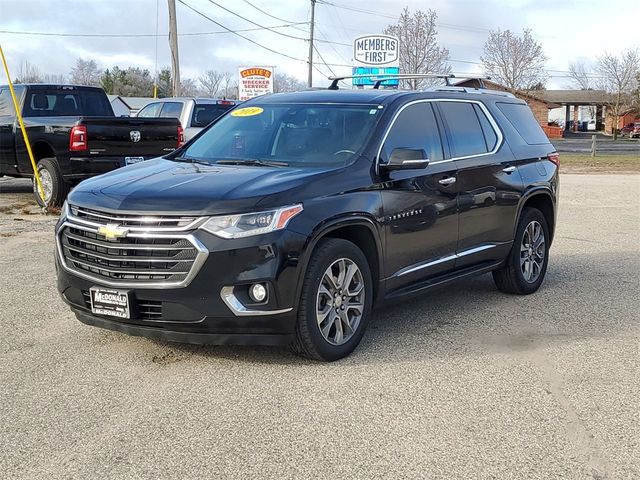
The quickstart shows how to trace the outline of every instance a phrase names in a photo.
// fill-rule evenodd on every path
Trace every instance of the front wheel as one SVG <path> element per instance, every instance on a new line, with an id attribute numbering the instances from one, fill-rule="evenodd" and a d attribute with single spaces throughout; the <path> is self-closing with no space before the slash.
<path id="1" fill-rule="evenodd" d="M 329 238 L 321 240 L 313 253 L 309 263 L 303 284 L 299 306 L 294 341 L 291 346 L 294 352 L 315 360 L 326 361 L 334 361 L 349 355 L 359 343 L 363 335 L 370 317 L 373 300 L 373 287 L 370 269 L 366 257 L 357 246 L 346 240 Z"/>
<path id="2" fill-rule="evenodd" d="M 504 267 L 493 271 L 493 278 L 499 290 L 508 293 L 524 295 L 531 294 L 538 290 L 544 279 L 548 265 L 550 236 L 547 223 L 543 214 L 538 209 L 526 207 L 523 211 L 520 219 L 512 248 Z"/>
<path id="3" fill-rule="evenodd" d="M 62 206 L 68 192 L 68 186 L 65 181 L 59 166 L 55 158 L 44 158 L 39 161 L 37 166 L 41 181 L 44 197 L 43 199 L 38 190 L 37 183 L 34 176 L 33 183 L 34 195 L 37 202 L 41 207 L 58 207 Z"/>

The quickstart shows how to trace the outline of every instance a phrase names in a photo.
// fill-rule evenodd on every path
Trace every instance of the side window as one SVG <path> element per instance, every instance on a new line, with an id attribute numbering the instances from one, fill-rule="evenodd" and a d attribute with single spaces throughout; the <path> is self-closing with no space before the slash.
<path id="1" fill-rule="evenodd" d="M 548 144 L 549 141 L 527 104 L 511 103 L 497 103 L 498 108 L 507 118 L 527 144 L 533 145 L 538 144 Z"/>
<path id="2" fill-rule="evenodd" d="M 175 118 L 179 119 L 181 114 L 183 104 L 179 102 L 166 102 L 162 107 L 161 114 L 160 112 L 160 117 L 167 118 Z"/>
<path id="3" fill-rule="evenodd" d="M 498 140 L 497 135 L 489 120 L 484 112 L 480 106 L 474 103 L 474 108 L 480 122 L 482 130 L 484 135 L 487 148 L 488 151 L 492 151 L 495 147 Z"/>
<path id="4" fill-rule="evenodd" d="M 14 110 L 11 96 L 10 92 L 8 88 L 0 89 L 0 116 L 14 116 Z"/>
<path id="5" fill-rule="evenodd" d="M 438 161 L 443 159 L 443 153 L 441 140 L 439 131 L 432 105 L 428 102 L 421 102 L 406 107 L 398 116 L 391 129 L 383 147 L 382 154 L 383 161 L 387 161 L 395 148 L 413 148 L 417 149 L 421 148 L 425 150 L 430 161 Z"/>
<path id="6" fill-rule="evenodd" d="M 147 105 L 140 110 L 136 116 L 146 118 L 151 117 L 158 117 L 162 104 L 157 102 L 153 103 Z"/>
<path id="7" fill-rule="evenodd" d="M 451 153 L 453 157 L 462 157 L 480 154 L 488 152 L 487 147 L 482 129 L 478 117 L 475 112 L 473 104 L 468 102 L 439 102 L 439 107 L 448 127 L 451 138 Z"/>

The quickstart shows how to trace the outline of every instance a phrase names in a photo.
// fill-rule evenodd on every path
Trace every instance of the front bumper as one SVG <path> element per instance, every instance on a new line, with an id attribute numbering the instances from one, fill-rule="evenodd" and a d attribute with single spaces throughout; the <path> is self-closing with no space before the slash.
<path id="1" fill-rule="evenodd" d="M 91 314 L 89 295 L 90 287 L 119 288 L 75 273 L 62 263 L 59 243 L 56 258 L 59 293 L 81 322 L 134 335 L 180 342 L 204 344 L 260 344 L 273 345 L 290 343 L 295 326 L 297 306 L 297 289 L 300 273 L 300 256 L 307 240 L 305 236 L 286 230 L 265 235 L 232 240 L 222 239 L 203 231 L 191 232 L 209 253 L 195 275 L 186 286 L 165 288 L 128 286 L 120 289 L 130 291 L 132 318 L 124 320 Z M 269 294 L 268 299 L 261 304 L 253 303 L 247 294 L 249 286 L 256 282 L 265 283 Z"/>

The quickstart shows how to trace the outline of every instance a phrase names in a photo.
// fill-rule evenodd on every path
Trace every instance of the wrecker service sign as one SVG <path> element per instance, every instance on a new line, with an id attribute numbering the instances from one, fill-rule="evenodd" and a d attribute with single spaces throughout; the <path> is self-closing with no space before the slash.
<path id="1" fill-rule="evenodd" d="M 273 93 L 273 67 L 241 67 L 239 70 L 239 100 L 244 101 L 264 94 Z"/>

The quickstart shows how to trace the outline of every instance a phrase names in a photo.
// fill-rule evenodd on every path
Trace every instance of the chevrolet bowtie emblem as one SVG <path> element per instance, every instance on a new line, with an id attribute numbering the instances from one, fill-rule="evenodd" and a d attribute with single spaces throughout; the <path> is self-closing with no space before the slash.
<path id="1" fill-rule="evenodd" d="M 102 235 L 111 240 L 113 239 L 117 239 L 126 237 L 130 229 L 120 227 L 118 224 L 106 224 L 108 225 L 98 227 L 98 234 Z"/>

